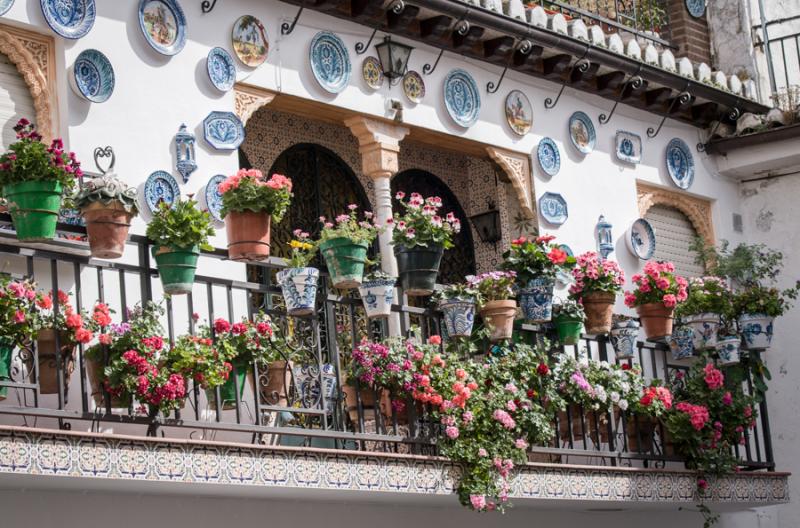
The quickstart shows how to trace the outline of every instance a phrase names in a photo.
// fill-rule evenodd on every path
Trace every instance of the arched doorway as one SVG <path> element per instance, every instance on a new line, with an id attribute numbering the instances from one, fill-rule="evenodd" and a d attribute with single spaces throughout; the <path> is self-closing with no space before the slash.
<path id="1" fill-rule="evenodd" d="M 697 263 L 697 253 L 690 248 L 698 235 L 697 231 L 691 221 L 685 213 L 678 209 L 664 204 L 655 204 L 647 211 L 645 218 L 652 226 L 656 234 L 656 245 L 653 260 L 660 261 L 669 261 L 674 263 L 678 274 L 685 277 L 694 277 L 704 275 L 705 271 L 702 265 Z"/>
<path id="2" fill-rule="evenodd" d="M 426 197 L 433 196 L 439 196 L 443 203 L 442 211 L 446 213 L 452 211 L 457 218 L 461 221 L 462 229 L 460 233 L 456 234 L 453 241 L 454 247 L 444 253 L 439 276 L 439 282 L 447 284 L 452 283 L 463 282 L 466 275 L 474 274 L 476 269 L 473 241 L 469 221 L 458 200 L 445 183 L 431 173 L 420 169 L 410 169 L 399 173 L 392 179 L 391 186 L 393 196 L 398 190 L 406 193 L 417 192 Z M 395 199 L 393 205 L 393 211 L 400 211 L 400 205 Z"/>

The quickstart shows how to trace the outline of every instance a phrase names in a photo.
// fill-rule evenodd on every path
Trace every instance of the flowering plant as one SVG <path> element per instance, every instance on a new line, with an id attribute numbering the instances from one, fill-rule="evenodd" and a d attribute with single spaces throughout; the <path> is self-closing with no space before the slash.
<path id="1" fill-rule="evenodd" d="M 319 219 L 322 226 L 319 242 L 322 243 L 332 239 L 341 238 L 349 239 L 351 242 L 359 244 L 370 244 L 376 237 L 380 231 L 380 227 L 375 224 L 373 212 L 365 211 L 363 220 L 359 220 L 357 213 L 358 206 L 354 203 L 347 206 L 350 213 L 337 215 L 331 222 L 323 216 Z"/>
<path id="2" fill-rule="evenodd" d="M 523 285 L 527 285 L 530 280 L 542 277 L 554 278 L 559 270 L 567 270 L 576 264 L 576 259 L 568 254 L 556 244 L 552 242 L 556 237 L 548 234 L 531 239 L 521 237 L 512 241 L 510 249 L 503 254 L 503 262 L 500 269 L 516 272 L 518 282 Z"/>
<path id="3" fill-rule="evenodd" d="M 474 274 L 466 277 L 468 286 L 478 291 L 477 299 L 479 304 L 483 304 L 493 301 L 513 299 L 514 295 L 514 285 L 517 274 L 513 271 L 492 271 L 475 276 Z"/>
<path id="4" fill-rule="evenodd" d="M 232 367 L 231 361 L 234 359 L 236 351 L 224 347 L 216 346 L 211 338 L 189 335 L 184 335 L 179 337 L 166 354 L 165 361 L 170 371 L 179 374 L 185 378 L 193 379 L 204 389 L 212 389 L 223 384 L 228 380 Z"/>
<path id="5" fill-rule="evenodd" d="M 567 354 L 562 354 L 554 370 L 554 377 L 558 391 L 566 401 L 583 405 L 585 409 L 597 411 L 606 411 L 613 405 L 618 406 L 622 411 L 626 411 L 632 403 L 639 399 L 643 390 L 643 379 L 641 375 L 641 371 L 637 365 L 633 366 L 610 364 L 606 361 L 592 361 L 585 357 L 578 360 Z"/>
<path id="6" fill-rule="evenodd" d="M 646 414 L 657 418 L 663 416 L 672 409 L 673 403 L 673 397 L 669 388 L 661 385 L 654 381 L 650 386 L 644 388 L 641 398 L 634 402 L 633 410 L 637 413 L 642 414 Z"/>
<path id="7" fill-rule="evenodd" d="M 36 308 L 34 301 L 36 297 L 35 285 L 29 281 L 11 281 L 7 275 L 0 275 L 0 339 L 12 341 L 21 345 L 35 336 L 34 315 Z"/>
<path id="8" fill-rule="evenodd" d="M 637 286 L 635 291 L 625 293 L 625 304 L 630 308 L 652 303 L 662 303 L 669 308 L 674 308 L 677 304 L 686 301 L 688 294 L 687 290 L 688 284 L 686 279 L 674 274 L 675 268 L 671 262 L 658 262 L 650 261 L 644 267 L 644 274 L 637 274 L 632 277 L 632 281 Z"/>
<path id="9" fill-rule="evenodd" d="M 146 236 L 158 247 L 190 248 L 196 246 L 209 251 L 214 248 L 208 244 L 208 237 L 214 235 L 214 230 L 209 212 L 200 210 L 196 207 L 196 203 L 193 199 L 183 200 L 178 199 L 172 206 L 164 202 L 160 203 L 146 229 Z"/>
<path id="10" fill-rule="evenodd" d="M 231 323 L 224 319 L 218 317 L 212 325 L 207 325 L 200 328 L 199 335 L 205 338 L 214 340 L 214 346 L 225 356 L 241 365 L 250 365 L 255 362 L 263 367 L 283 357 L 279 351 L 289 351 L 280 333 L 268 315 L 260 312 L 251 319 L 243 318 L 238 322 Z M 287 361 L 294 358 L 286 356 Z"/>
<path id="11" fill-rule="evenodd" d="M 773 287 L 768 287 L 757 284 L 749 286 L 733 295 L 733 309 L 734 315 L 739 316 L 745 314 L 764 314 L 770 317 L 777 317 L 781 316 L 792 307 L 792 301 L 796 300 L 800 286 L 800 281 L 795 287 L 783 290 Z"/>
<path id="12" fill-rule="evenodd" d="M 387 225 L 394 226 L 392 243 L 409 248 L 417 246 L 441 246 L 445 249 L 453 248 L 452 239 L 453 234 L 461 232 L 461 221 L 451 212 L 447 213 L 444 218 L 439 214 L 439 210 L 442 206 L 442 199 L 436 196 L 424 198 L 418 193 L 412 193 L 408 201 L 404 201 L 405 192 L 397 192 L 396 198 L 405 212 L 387 220 Z"/>
<path id="13" fill-rule="evenodd" d="M 84 311 L 77 311 L 73 308 L 68 294 L 60 290 L 57 292 L 58 304 L 57 310 L 51 292 L 47 294 L 39 293 L 35 299 L 36 309 L 33 313 L 33 325 L 37 330 L 50 329 L 66 333 L 71 344 L 87 344 L 92 340 L 99 329 L 111 323 L 110 310 L 108 306 L 99 302 L 95 304 L 91 318 Z"/>
<path id="14" fill-rule="evenodd" d="M 468 283 L 459 283 L 457 284 L 449 284 L 444 286 L 440 289 L 436 290 L 433 295 L 433 301 L 436 303 L 451 299 L 478 300 L 479 292 L 475 285 Z"/>
<path id="15" fill-rule="evenodd" d="M 705 277 L 694 277 L 689 280 L 686 300 L 677 307 L 675 316 L 682 317 L 706 313 L 720 314 L 724 317 L 730 317 L 732 309 L 732 293 L 723 279 L 715 276 L 707 276 Z"/>
<path id="16" fill-rule="evenodd" d="M 307 267 L 314 258 L 318 249 L 316 244 L 311 239 L 309 233 L 296 228 L 293 232 L 294 237 L 289 243 L 291 253 L 289 259 L 287 259 L 287 267 L 292 268 L 300 268 Z"/>
<path id="17" fill-rule="evenodd" d="M 568 290 L 572 298 L 581 299 L 584 294 L 594 292 L 616 293 L 622 290 L 625 279 L 624 272 L 615 261 L 602 259 L 594 252 L 587 252 L 577 257 L 577 266 L 571 271 L 575 281 Z"/>
<path id="18" fill-rule="evenodd" d="M 292 196 L 292 180 L 280 174 L 273 174 L 268 180 L 258 169 L 241 169 L 235 174 L 228 177 L 219 184 L 218 191 L 222 196 L 222 203 L 221 216 L 225 216 L 230 212 L 241 212 L 249 210 L 255 212 L 267 212 L 276 222 L 280 222 L 289 207 Z"/>
<path id="19" fill-rule="evenodd" d="M 376 342 L 363 339 L 352 352 L 348 373 L 348 380 L 356 381 L 369 387 L 378 388 L 400 388 L 412 380 L 412 371 L 413 365 L 410 359 L 415 350 L 413 342 L 398 338 L 390 338 L 382 342 Z"/>

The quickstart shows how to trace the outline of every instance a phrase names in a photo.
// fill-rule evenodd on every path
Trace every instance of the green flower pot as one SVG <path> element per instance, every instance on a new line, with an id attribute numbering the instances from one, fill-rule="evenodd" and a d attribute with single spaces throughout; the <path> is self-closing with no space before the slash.
<path id="1" fill-rule="evenodd" d="M 0 337 L 0 381 L 11 381 L 10 374 L 11 370 L 12 354 L 15 347 L 14 341 L 12 339 L 5 337 Z M 0 401 L 7 399 L 8 387 L 0 387 Z"/>
<path id="2" fill-rule="evenodd" d="M 187 248 L 159 247 L 154 246 L 150 249 L 156 261 L 164 292 L 172 295 L 185 294 L 191 293 L 200 252 L 198 246 Z"/>
<path id="3" fill-rule="evenodd" d="M 576 345 L 580 339 L 583 326 L 583 321 L 567 318 L 554 318 L 553 323 L 556 330 L 561 345 Z"/>
<path id="4" fill-rule="evenodd" d="M 3 187 L 3 195 L 8 201 L 8 207 L 19 240 L 28 241 L 46 241 L 54 239 L 62 198 L 62 184 L 56 181 L 26 181 L 21 183 L 10 184 Z"/>
<path id="5" fill-rule="evenodd" d="M 236 409 L 236 388 L 238 385 L 239 391 L 239 400 L 241 403 L 248 373 L 248 366 L 243 363 L 236 363 L 236 375 L 234 376 L 232 372 L 227 381 L 219 387 L 222 401 L 221 409 L 226 410 Z M 206 393 L 209 404 L 213 410 L 216 408 L 216 389 L 207 389 Z"/>
<path id="6" fill-rule="evenodd" d="M 443 253 L 443 246 L 416 246 L 409 248 L 402 246 L 395 246 L 394 250 L 397 261 L 401 286 L 407 296 L 427 296 L 433 292 L 438 274 Z"/>
<path id="7" fill-rule="evenodd" d="M 324 258 L 334 287 L 345 289 L 357 288 L 362 282 L 368 247 L 366 243 L 355 243 L 347 238 L 341 237 L 328 240 L 320 244 L 320 251 Z"/>

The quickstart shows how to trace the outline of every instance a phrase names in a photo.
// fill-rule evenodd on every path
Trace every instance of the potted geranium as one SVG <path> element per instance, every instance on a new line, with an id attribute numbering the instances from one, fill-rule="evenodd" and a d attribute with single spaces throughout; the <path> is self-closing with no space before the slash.
<path id="1" fill-rule="evenodd" d="M 455 284 L 445 286 L 434 294 L 434 300 L 438 308 L 442 311 L 447 337 L 454 338 L 471 336 L 475 317 L 477 299 L 479 294 L 476 288 L 469 284 Z"/>
<path id="2" fill-rule="evenodd" d="M 419 193 L 412 193 L 407 201 L 403 201 L 406 193 L 398 192 L 396 197 L 404 211 L 386 222 L 393 227 L 393 239 L 394 251 L 397 261 L 401 284 L 405 294 L 411 296 L 427 296 L 433 292 L 444 249 L 452 248 L 452 235 L 461 231 L 460 221 L 450 211 L 443 217 L 438 213 L 443 204 L 439 197 L 423 198 Z"/>
<path id="3" fill-rule="evenodd" d="M 48 148 L 42 141 L 42 137 L 27 119 L 21 118 L 14 128 L 17 141 L 9 146 L 9 151 L 0 156 L 0 184 L 2 195 L 8 202 L 8 208 L 13 220 L 18 239 L 25 241 L 48 241 L 54 237 L 59 213 L 62 206 L 62 197 L 71 197 L 75 187 L 75 180 L 83 175 L 73 152 L 64 152 L 62 139 L 54 139 Z"/>
<path id="4" fill-rule="evenodd" d="M 16 347 L 24 345 L 30 341 L 35 335 L 34 318 L 35 306 L 33 300 L 35 296 L 34 285 L 28 281 L 11 281 L 7 275 L 0 275 L 0 382 L 12 381 L 11 375 L 12 354 Z M 0 401 L 5 400 L 8 392 L 8 387 L 0 387 Z"/>
<path id="5" fill-rule="evenodd" d="M 151 251 L 156 261 L 165 293 L 173 295 L 191 293 L 194 279 L 201 248 L 209 251 L 213 249 L 208 242 L 208 237 L 214 234 L 211 217 L 208 212 L 199 210 L 193 198 L 185 200 L 178 200 L 171 206 L 162 202 L 147 227 L 146 234 L 153 244 Z"/>
<path id="6" fill-rule="evenodd" d="M 235 387 L 231 387 L 227 382 L 236 379 L 230 375 L 233 368 L 231 361 L 236 357 L 236 350 L 223 346 L 216 346 L 212 338 L 192 335 L 184 335 L 179 337 L 166 354 L 165 361 L 171 371 L 178 373 L 185 378 L 194 380 L 205 391 L 210 405 L 216 406 L 216 390 L 219 386 L 223 409 L 230 409 L 235 407 L 237 399 L 235 393 Z M 245 384 L 243 377 L 236 380 L 242 390 Z M 241 391 L 238 396 L 241 400 Z"/>
<path id="7" fill-rule="evenodd" d="M 594 252 L 588 252 L 576 257 L 577 265 L 572 272 L 575 282 L 570 286 L 569 291 L 572 298 L 581 302 L 586 312 L 586 333 L 594 335 L 607 333 L 611 330 L 613 309 L 617 293 L 621 291 L 625 280 L 624 273 L 615 261 L 602 259 Z"/>
<path id="8" fill-rule="evenodd" d="M 560 345 L 576 345 L 580 339 L 586 317 L 584 310 L 581 304 L 575 301 L 567 300 L 553 305 L 553 316 L 552 321 L 559 339 Z"/>
<path id="9" fill-rule="evenodd" d="M 610 340 L 615 352 L 615 355 L 618 360 L 629 359 L 635 356 L 636 348 L 636 343 L 638 338 L 640 326 L 638 322 L 632 318 L 621 314 L 614 314 L 612 317 L 612 327 L 610 333 Z"/>
<path id="10" fill-rule="evenodd" d="M 301 316 L 312 314 L 314 309 L 319 276 L 319 269 L 308 266 L 316 254 L 317 246 L 311 241 L 309 233 L 297 229 L 293 231 L 294 239 L 289 242 L 291 253 L 290 257 L 287 261 L 287 267 L 276 274 L 277 282 L 281 287 L 288 315 Z"/>
<path id="11" fill-rule="evenodd" d="M 660 262 L 650 261 L 644 267 L 644 273 L 633 275 L 632 280 L 637 288 L 632 292 L 625 292 L 625 304 L 631 308 L 636 308 L 647 339 L 652 340 L 660 340 L 672 334 L 674 308 L 680 303 L 686 300 L 688 281 L 674 273 L 675 267 L 671 262 Z"/>
<path id="12" fill-rule="evenodd" d="M 552 314 L 552 297 L 558 271 L 567 271 L 575 265 L 576 260 L 557 245 L 552 242 L 556 237 L 550 235 L 544 235 L 531 239 L 521 237 L 512 241 L 510 249 L 503 254 L 502 270 L 515 271 L 519 290 L 518 294 L 523 315 L 526 320 L 533 323 L 541 323 L 550 321 Z"/>
<path id="13" fill-rule="evenodd" d="M 83 183 L 76 198 L 76 206 L 80 211 L 85 220 L 88 239 L 92 256 L 99 258 L 110 259 L 120 258 L 123 254 L 132 218 L 138 214 L 138 208 L 136 198 L 136 189 L 131 187 L 111 173 L 107 173 L 101 177 L 93 179 Z"/>
<path id="14" fill-rule="evenodd" d="M 631 452 L 649 452 L 654 450 L 655 431 L 661 420 L 672 408 L 673 397 L 669 388 L 660 384 L 660 380 L 654 380 L 650 386 L 644 388 L 639 399 L 633 401 L 631 406 L 632 414 L 628 414 L 626 422 L 627 444 L 627 450 Z M 662 453 L 667 455 L 667 440 L 662 436 Z"/>
<path id="15" fill-rule="evenodd" d="M 396 278 L 381 270 L 377 261 L 369 263 L 373 269 L 367 272 L 362 283 L 359 287 L 359 291 L 367 317 L 370 318 L 388 318 L 391 313 L 391 310 L 394 299 L 394 291 L 396 282 Z"/>
<path id="16" fill-rule="evenodd" d="M 359 405 L 366 420 L 371 418 L 377 405 L 380 405 L 382 414 L 387 417 L 391 417 L 391 408 L 379 403 L 388 398 L 387 391 L 400 389 L 400 379 L 411 381 L 412 364 L 410 350 L 414 348 L 413 343 L 401 338 L 390 338 L 383 342 L 363 340 L 353 349 L 348 366 L 346 382 L 343 386 L 346 408 L 352 423 L 358 423 Z"/>
<path id="17" fill-rule="evenodd" d="M 514 291 L 513 287 L 516 279 L 516 273 L 512 271 L 493 271 L 479 275 L 467 277 L 467 284 L 478 292 L 479 312 L 484 322 L 490 331 L 490 340 L 494 342 L 510 339 L 513 333 L 513 325 L 518 305 L 514 299 Z"/>
<path id="18" fill-rule="evenodd" d="M 222 205 L 221 214 L 225 220 L 228 243 L 228 251 L 230 259 L 238 261 L 259 261 L 268 258 L 270 254 L 270 231 L 272 221 L 280 222 L 289 207 L 292 195 L 292 181 L 283 175 L 274 174 L 267 180 L 258 169 L 243 169 L 219 183 L 218 190 L 222 197 Z"/>
<path id="19" fill-rule="evenodd" d="M 349 213 L 338 215 L 331 222 L 321 216 L 322 227 L 318 244 L 320 252 L 325 260 L 333 286 L 344 289 L 357 288 L 363 280 L 364 267 L 367 260 L 367 252 L 378 233 L 378 228 L 373 221 L 373 214 L 368 211 L 364 213 L 364 219 L 359 220 L 357 213 L 358 206 L 354 204 L 348 205 Z"/>
<path id="20" fill-rule="evenodd" d="M 716 345 L 718 332 L 721 324 L 732 316 L 731 310 L 732 304 L 731 292 L 724 280 L 718 277 L 708 276 L 691 278 L 689 282 L 687 299 L 676 308 L 675 315 L 682 323 L 693 330 L 693 345 L 695 350 L 714 349 Z"/>

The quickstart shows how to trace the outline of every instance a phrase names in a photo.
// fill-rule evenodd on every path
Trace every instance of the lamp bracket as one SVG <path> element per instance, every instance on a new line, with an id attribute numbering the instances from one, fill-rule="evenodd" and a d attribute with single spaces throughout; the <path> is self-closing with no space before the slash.
<path id="1" fill-rule="evenodd" d="M 373 31 L 366 44 L 362 42 L 356 43 L 355 48 L 356 54 L 360 55 L 366 52 L 373 40 L 377 31 L 377 26 Z"/>

